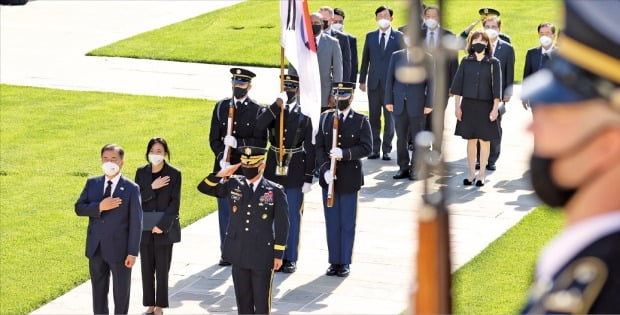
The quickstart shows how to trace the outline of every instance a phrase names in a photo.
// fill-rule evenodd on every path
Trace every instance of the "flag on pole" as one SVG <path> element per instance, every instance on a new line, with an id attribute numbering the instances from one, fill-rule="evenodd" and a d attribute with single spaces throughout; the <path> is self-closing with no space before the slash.
<path id="1" fill-rule="evenodd" d="M 297 74 L 299 78 L 301 112 L 311 118 L 313 126 L 313 136 L 318 130 L 320 115 L 321 102 L 320 100 L 321 90 L 319 69 L 317 55 L 317 49 L 314 39 L 308 7 L 307 0 L 280 0 L 281 22 L 282 27 L 281 40 L 281 44 L 284 49 L 285 56 L 291 65 L 297 70 Z"/>

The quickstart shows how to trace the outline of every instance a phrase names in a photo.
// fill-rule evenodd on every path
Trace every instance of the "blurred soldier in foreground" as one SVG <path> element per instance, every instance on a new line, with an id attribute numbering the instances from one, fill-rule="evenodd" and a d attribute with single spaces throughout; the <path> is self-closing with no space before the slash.
<path id="1" fill-rule="evenodd" d="M 531 168 L 534 189 L 542 201 L 554 207 L 564 207 L 568 226 L 541 252 L 536 269 L 536 282 L 531 289 L 528 302 L 522 313 L 620 313 L 620 193 L 620 101 L 620 22 L 617 17 L 620 7 L 620 1 L 569 1 L 565 2 L 566 19 L 564 37 L 555 57 L 549 63 L 549 68 L 538 71 L 523 83 L 524 98 L 530 100 L 534 114 L 531 129 L 536 140 Z"/>

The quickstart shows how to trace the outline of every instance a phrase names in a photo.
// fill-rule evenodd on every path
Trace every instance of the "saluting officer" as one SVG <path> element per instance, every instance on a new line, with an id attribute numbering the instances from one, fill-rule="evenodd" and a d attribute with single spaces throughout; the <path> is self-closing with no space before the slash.
<path id="1" fill-rule="evenodd" d="M 223 99 L 216 104 L 213 111 L 209 139 L 211 148 L 216 158 L 214 165 L 214 173 L 227 166 L 239 163 L 241 155 L 233 149 L 239 146 L 247 146 L 266 147 L 267 133 L 255 133 L 256 118 L 266 109 L 248 97 L 248 92 L 251 88 L 251 81 L 256 75 L 251 71 L 241 68 L 231 68 L 233 92 L 233 97 Z M 222 249 L 229 218 L 230 206 L 226 198 L 217 198 L 220 239 L 220 249 Z M 232 132 L 228 134 L 228 119 L 231 112 L 233 113 Z M 231 265 L 224 259 L 220 259 L 219 266 L 225 266 Z M 228 145 L 229 161 L 224 155 L 225 149 Z"/>
<path id="2" fill-rule="evenodd" d="M 318 132 L 316 136 L 316 159 L 320 174 L 320 184 L 323 189 L 323 199 L 330 266 L 325 275 L 345 277 L 349 275 L 355 234 L 358 191 L 364 182 L 361 158 L 366 157 L 372 152 L 372 137 L 369 119 L 364 115 L 353 111 L 350 106 L 353 99 L 353 93 L 356 83 L 346 82 L 334 83 L 337 105 L 337 109 L 329 110 L 322 113 Z M 329 206 L 328 194 L 332 194 L 329 190 L 329 183 L 333 181 L 333 205 Z M 337 142 L 333 143 L 335 116 L 338 121 Z M 335 172 L 332 172 L 332 160 L 335 161 Z"/>
<path id="3" fill-rule="evenodd" d="M 315 151 L 312 142 L 312 123 L 310 118 L 302 113 L 298 102 L 299 90 L 299 80 L 297 76 L 286 74 L 283 78 L 287 101 L 283 102 L 284 96 L 276 101 L 263 113 L 259 116 L 256 126 L 256 131 L 262 134 L 267 129 L 271 145 L 268 150 L 266 166 L 264 176 L 268 179 L 281 184 L 284 188 L 289 207 L 289 216 L 290 228 L 282 267 L 279 271 L 290 273 L 295 272 L 298 253 L 301 215 L 303 214 L 303 197 L 311 188 L 315 163 Z M 283 111 L 283 129 L 280 128 L 280 120 Z M 282 138 L 280 138 L 280 130 L 282 130 Z"/>
<path id="4" fill-rule="evenodd" d="M 619 193 L 620 181 L 620 38 L 619 1 L 572 1 L 565 1 L 565 29 L 556 55 L 549 61 L 547 69 L 539 70 L 523 82 L 523 98 L 529 100 L 533 110 L 533 122 L 530 128 L 534 135 L 534 153 L 531 166 L 532 184 L 540 199 L 552 207 L 563 207 L 567 226 L 541 253 L 536 268 L 536 282 L 530 292 L 529 299 L 523 313 L 542 314 L 620 314 L 620 197 Z"/>
<path id="5" fill-rule="evenodd" d="M 240 314 L 270 314 L 273 270 L 281 267 L 289 226 L 287 201 L 281 185 L 264 178 L 261 174 L 265 167 L 264 158 L 266 148 L 248 147 L 239 147 L 241 163 L 224 167 L 220 172 L 210 174 L 198 186 L 198 190 L 206 194 L 227 199 L 231 206 L 230 218 L 223 249 L 223 259 L 232 263 L 232 274 L 238 310 Z M 239 170 L 244 175 L 233 175 Z"/>

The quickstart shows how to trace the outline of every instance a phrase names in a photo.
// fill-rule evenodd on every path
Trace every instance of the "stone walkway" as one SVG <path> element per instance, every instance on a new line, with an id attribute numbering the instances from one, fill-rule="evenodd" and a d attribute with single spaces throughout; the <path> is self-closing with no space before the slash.
<path id="1" fill-rule="evenodd" d="M 228 66 L 146 60 L 83 56 L 87 51 L 133 35 L 237 3 L 233 1 L 32 1 L 24 7 L 0 7 L 0 83 L 76 90 L 105 91 L 132 94 L 218 99 L 227 96 L 229 89 Z M 393 151 L 391 161 L 364 160 L 365 185 L 360 192 L 356 240 L 351 275 L 347 279 L 323 276 L 328 263 L 323 212 L 319 186 L 315 184 L 306 198 L 302 227 L 301 247 L 298 272 L 290 275 L 276 274 L 274 281 L 273 313 L 396 314 L 406 309 L 413 271 L 412 260 L 415 252 L 416 216 L 421 200 L 422 182 L 391 179 L 397 168 Z M 452 135 L 455 123 L 452 103 L 447 108 L 445 154 L 450 170 L 445 180 L 450 188 L 449 204 L 451 224 L 453 270 L 463 265 L 518 221 L 538 203 L 526 180 L 532 137 L 524 130 L 532 115 L 522 109 L 517 95 L 510 104 L 503 123 L 504 135 L 502 157 L 483 188 L 465 187 L 461 185 L 465 170 L 465 141 Z M 236 311 L 230 268 L 218 267 L 217 215 L 210 215 L 183 229 L 183 242 L 175 245 L 170 280 L 171 305 L 166 314 L 232 313 Z M 88 281 L 36 310 L 32 314 L 82 314 L 91 312 L 91 289 Z M 263 103 L 271 103 L 278 93 L 278 69 L 250 68 L 258 74 L 251 96 Z M 138 263 L 133 271 L 130 313 L 142 313 L 140 271 Z M 353 108 L 363 110 L 367 108 L 366 95 L 358 90 Z"/>

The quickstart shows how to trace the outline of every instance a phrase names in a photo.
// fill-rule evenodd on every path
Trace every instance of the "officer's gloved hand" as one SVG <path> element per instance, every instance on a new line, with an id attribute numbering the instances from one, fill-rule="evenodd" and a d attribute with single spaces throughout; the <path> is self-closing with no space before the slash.
<path id="1" fill-rule="evenodd" d="M 224 144 L 233 148 L 237 148 L 237 141 L 235 137 L 234 136 L 226 135 L 224 138 Z"/>
<path id="2" fill-rule="evenodd" d="M 522 100 L 522 104 L 524 109 L 527 110 L 529 109 L 529 102 L 525 100 Z"/>
<path id="3" fill-rule="evenodd" d="M 343 152 L 341 148 L 335 147 L 337 148 L 332 148 L 330 151 L 330 158 L 332 158 L 341 159 L 343 156 Z"/>
<path id="4" fill-rule="evenodd" d="M 278 105 L 281 106 L 288 100 L 288 96 L 287 96 L 286 92 L 282 92 L 278 95 L 277 99 L 283 100 L 281 101 L 283 102 L 278 102 Z"/>
<path id="5" fill-rule="evenodd" d="M 333 182 L 333 175 L 331 171 L 329 170 L 327 170 L 324 174 L 324 176 L 323 174 L 325 180 L 327 184 L 329 184 Z"/>
<path id="6" fill-rule="evenodd" d="M 224 158 L 219 161 L 219 165 L 221 169 L 225 169 L 227 167 L 231 165 L 230 163 L 226 161 L 226 158 L 225 160 Z"/>
<path id="7" fill-rule="evenodd" d="M 309 183 L 304 183 L 302 187 L 302 193 L 304 193 L 304 194 L 310 191 L 311 189 L 311 185 L 313 184 Z"/>

